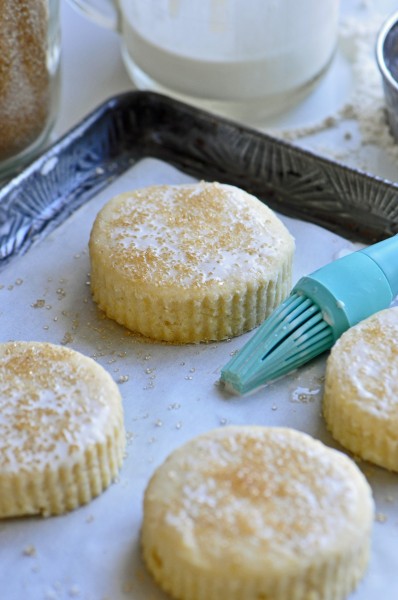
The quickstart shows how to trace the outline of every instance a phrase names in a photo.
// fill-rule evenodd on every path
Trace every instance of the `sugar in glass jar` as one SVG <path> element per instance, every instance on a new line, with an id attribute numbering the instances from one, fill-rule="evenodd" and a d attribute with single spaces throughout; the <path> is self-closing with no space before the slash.
<path id="1" fill-rule="evenodd" d="M 60 49 L 59 0 L 2 0 L 0 15 L 0 178 L 16 173 L 37 154 L 47 141 L 54 124 L 59 100 L 60 76 Z"/>

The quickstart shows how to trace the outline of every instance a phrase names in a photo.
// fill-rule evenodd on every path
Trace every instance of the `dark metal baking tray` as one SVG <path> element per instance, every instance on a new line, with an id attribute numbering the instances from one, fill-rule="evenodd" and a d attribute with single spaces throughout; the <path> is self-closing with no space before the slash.
<path id="1" fill-rule="evenodd" d="M 96 193 L 142 158 L 147 157 L 159 158 L 196 177 L 234 184 L 254 194 L 280 213 L 315 223 L 350 239 L 370 243 L 398 233 L 398 185 L 321 157 L 265 134 L 157 94 L 148 92 L 129 92 L 114 97 L 102 104 L 0 191 L 0 267 L 16 256 L 25 252 L 33 243 L 47 234 Z"/>

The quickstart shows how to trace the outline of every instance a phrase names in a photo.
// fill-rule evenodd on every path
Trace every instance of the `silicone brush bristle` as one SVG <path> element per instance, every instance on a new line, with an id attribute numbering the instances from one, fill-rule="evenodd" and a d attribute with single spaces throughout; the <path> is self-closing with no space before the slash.
<path id="1" fill-rule="evenodd" d="M 380 310 L 387 308 L 398 294 L 398 234 L 366 248 L 342 257 L 328 264 L 309 275 L 301 278 L 294 287 L 290 296 L 264 323 L 253 337 L 233 359 L 221 370 L 221 378 L 232 391 L 244 394 L 299 367 L 321 353 L 331 348 L 335 341 L 350 327 Z"/>
<path id="2" fill-rule="evenodd" d="M 332 327 L 324 320 L 321 309 L 308 298 L 294 292 L 263 324 L 239 353 L 228 362 L 221 372 L 221 380 L 230 388 L 240 394 L 245 394 L 272 380 L 276 379 L 297 368 L 321 353 L 327 350 L 332 346 L 334 339 Z"/>

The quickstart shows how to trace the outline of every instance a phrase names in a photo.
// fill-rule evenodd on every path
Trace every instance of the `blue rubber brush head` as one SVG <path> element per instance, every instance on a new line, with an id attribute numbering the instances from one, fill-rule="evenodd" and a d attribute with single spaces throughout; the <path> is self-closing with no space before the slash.
<path id="1" fill-rule="evenodd" d="M 323 319 L 321 310 L 310 300 L 304 296 L 294 293 L 268 318 L 258 332 L 238 354 L 222 369 L 221 378 L 231 391 L 241 394 L 245 394 L 260 386 L 265 382 L 277 379 L 331 347 L 334 339 L 332 328 Z"/>
<path id="2" fill-rule="evenodd" d="M 246 394 L 267 383 L 278 378 L 299 367 L 330 348 L 338 337 L 351 326 L 374 313 L 388 307 L 398 292 L 398 235 L 394 237 L 339 259 L 300 280 L 293 289 L 291 296 L 268 318 L 239 353 L 228 362 L 221 372 L 221 379 L 230 391 L 240 394 Z"/>

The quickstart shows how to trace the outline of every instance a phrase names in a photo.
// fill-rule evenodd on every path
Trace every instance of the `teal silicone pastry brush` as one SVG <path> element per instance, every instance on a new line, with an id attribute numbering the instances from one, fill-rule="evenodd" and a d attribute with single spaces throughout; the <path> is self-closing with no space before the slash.
<path id="1" fill-rule="evenodd" d="M 398 293 L 398 234 L 390 238 L 336 260 L 298 281 L 287 300 L 283 302 L 261 326 L 249 341 L 226 365 L 221 372 L 221 379 L 230 391 L 240 394 L 245 394 L 296 369 L 331 347 L 344 331 L 370 315 L 389 306 Z"/>

